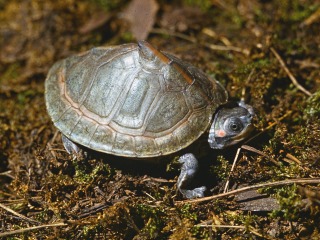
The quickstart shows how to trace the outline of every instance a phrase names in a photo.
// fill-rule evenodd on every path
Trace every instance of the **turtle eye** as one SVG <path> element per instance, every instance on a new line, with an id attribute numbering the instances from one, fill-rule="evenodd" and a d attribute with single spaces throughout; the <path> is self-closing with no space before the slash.
<path id="1" fill-rule="evenodd" d="M 228 131 L 230 132 L 237 133 L 243 130 L 243 125 L 242 121 L 238 118 L 231 118 L 231 120 L 230 118 L 228 122 L 227 120 L 227 126 L 226 126 Z"/>

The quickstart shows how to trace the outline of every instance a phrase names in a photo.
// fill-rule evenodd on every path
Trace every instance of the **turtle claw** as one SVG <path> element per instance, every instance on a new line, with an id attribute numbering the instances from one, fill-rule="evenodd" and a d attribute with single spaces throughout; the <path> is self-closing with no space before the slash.
<path id="1" fill-rule="evenodd" d="M 198 162 L 194 155 L 190 153 L 188 153 L 180 157 L 178 161 L 182 164 L 181 171 L 177 183 L 177 187 L 181 194 L 186 198 L 190 199 L 199 197 L 203 197 L 206 190 L 206 186 L 199 187 L 191 190 L 185 189 L 189 184 L 195 176 L 198 169 Z"/>
<path id="2" fill-rule="evenodd" d="M 196 188 L 192 189 L 194 190 L 179 189 L 179 190 L 185 198 L 190 199 L 196 198 L 200 198 L 204 197 L 204 192 L 206 191 L 206 187 L 204 186 Z"/>
<path id="3" fill-rule="evenodd" d="M 62 140 L 63 145 L 65 149 L 69 154 L 73 155 L 73 157 L 78 158 L 86 158 L 86 154 L 87 155 L 79 146 L 64 135 L 62 134 L 61 138 Z"/>

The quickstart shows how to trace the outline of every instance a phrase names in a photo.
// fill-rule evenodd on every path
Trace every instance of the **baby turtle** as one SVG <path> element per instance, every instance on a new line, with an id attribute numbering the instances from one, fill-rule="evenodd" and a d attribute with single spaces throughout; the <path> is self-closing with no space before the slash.
<path id="1" fill-rule="evenodd" d="M 187 147 L 203 134 L 208 132 L 208 141 L 211 148 L 220 149 L 236 143 L 244 139 L 252 128 L 251 120 L 254 114 L 252 107 L 241 102 L 232 107 L 221 107 L 227 100 L 227 92 L 219 82 L 209 78 L 201 71 L 195 67 L 167 53 L 159 51 L 144 40 L 136 44 L 127 44 L 116 46 L 95 48 L 87 52 L 58 61 L 49 71 L 45 84 L 45 94 L 47 110 L 54 124 L 61 132 L 64 146 L 67 152 L 71 154 L 78 153 L 82 146 L 101 152 L 135 159 L 144 158 L 150 158 L 171 154 Z M 193 154 L 188 153 L 181 156 L 179 160 L 182 164 L 181 172 L 177 183 L 179 191 L 187 198 L 202 197 L 206 187 L 187 190 L 186 187 L 195 174 L 199 164 Z"/>

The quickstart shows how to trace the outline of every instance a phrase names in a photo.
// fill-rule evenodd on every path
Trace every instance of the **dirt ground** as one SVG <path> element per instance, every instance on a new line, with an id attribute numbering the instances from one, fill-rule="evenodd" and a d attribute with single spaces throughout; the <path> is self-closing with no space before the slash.
<path id="1" fill-rule="evenodd" d="M 320 239 L 320 89 L 320 0 L 205 0 L 145 1 L 62 0 L 52 1 L 30 0 L 0 0 L 0 224 L 0 237 L 11 239 Z M 208 191 L 205 198 L 186 200 L 176 191 L 176 182 L 180 167 L 177 163 L 178 153 L 162 159 L 160 164 L 123 159 L 109 155 L 92 153 L 85 159 L 77 159 L 67 154 L 63 147 L 60 134 L 55 128 L 46 111 L 44 96 L 44 82 L 48 71 L 55 61 L 97 46 L 105 46 L 137 41 L 144 38 L 155 46 L 197 66 L 210 76 L 220 81 L 227 89 L 232 100 L 243 99 L 256 110 L 255 131 L 248 141 L 232 148 L 218 151 L 202 150 L 205 156 L 200 167 L 201 173 L 196 184 L 208 186 Z M 227 182 L 229 191 L 223 194 Z M 237 163 L 232 167 L 235 158 Z"/>

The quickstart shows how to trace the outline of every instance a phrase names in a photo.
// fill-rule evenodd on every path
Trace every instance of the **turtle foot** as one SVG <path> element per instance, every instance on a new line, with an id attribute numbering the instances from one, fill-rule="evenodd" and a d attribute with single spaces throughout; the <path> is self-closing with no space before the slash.
<path id="1" fill-rule="evenodd" d="M 190 153 L 188 153 L 180 157 L 178 161 L 182 164 L 181 171 L 177 183 L 177 187 L 184 197 L 190 199 L 199 197 L 203 197 L 206 190 L 206 186 L 199 187 L 191 190 L 187 189 L 186 188 L 195 176 L 198 169 L 198 162 L 194 155 Z"/>

